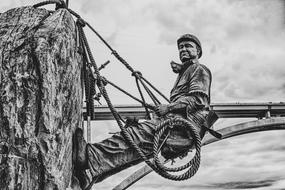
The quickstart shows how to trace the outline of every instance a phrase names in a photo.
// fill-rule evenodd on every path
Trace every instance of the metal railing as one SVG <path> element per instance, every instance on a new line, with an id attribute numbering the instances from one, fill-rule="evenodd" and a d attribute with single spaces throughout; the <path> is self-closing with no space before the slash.
<path id="1" fill-rule="evenodd" d="M 285 102 L 276 103 L 268 102 L 266 103 L 215 103 L 211 104 L 211 109 L 221 118 L 258 118 L 279 117 L 285 117 Z M 123 118 L 130 116 L 134 116 L 140 119 L 146 119 L 146 113 L 144 107 L 140 105 L 115 105 L 115 107 L 122 117 Z M 103 105 L 104 106 L 95 106 L 95 120 L 113 120 L 113 117 L 108 107 Z M 84 117 L 85 115 L 85 108 L 83 112 Z"/>

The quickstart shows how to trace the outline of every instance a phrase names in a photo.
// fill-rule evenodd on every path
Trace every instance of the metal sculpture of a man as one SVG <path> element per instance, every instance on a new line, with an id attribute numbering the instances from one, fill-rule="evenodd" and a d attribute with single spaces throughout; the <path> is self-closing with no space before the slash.
<path id="1" fill-rule="evenodd" d="M 157 125 L 163 118 L 176 117 L 183 117 L 192 123 L 195 128 L 199 131 L 201 138 L 205 135 L 205 124 L 209 113 L 210 103 L 211 72 L 206 66 L 199 63 L 199 59 L 202 55 L 202 49 L 200 41 L 194 35 L 186 34 L 178 38 L 177 42 L 181 64 L 171 63 L 172 69 L 178 76 L 170 95 L 170 103 L 166 105 L 160 105 L 156 107 L 156 114 L 161 117 L 141 122 L 135 123 L 127 128 L 132 139 L 142 150 L 148 157 L 151 157 L 154 133 Z M 96 178 L 96 182 L 100 182 L 107 177 L 142 161 L 143 161 L 137 153 L 126 141 L 120 132 L 117 133 L 101 142 L 92 144 L 86 144 L 84 140 L 82 131 L 78 130 L 75 135 L 76 159 L 75 170 L 77 170 L 77 176 L 82 186 L 88 185 L 83 171 L 89 169 L 92 176 Z M 193 147 L 193 140 L 186 129 L 178 128 L 174 127 L 161 150 L 162 157 L 169 159 L 184 155 Z"/>

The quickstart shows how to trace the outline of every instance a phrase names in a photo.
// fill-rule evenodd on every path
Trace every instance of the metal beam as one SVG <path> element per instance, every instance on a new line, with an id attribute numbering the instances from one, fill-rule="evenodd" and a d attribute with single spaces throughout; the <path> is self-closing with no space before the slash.
<path id="1" fill-rule="evenodd" d="M 266 114 L 270 113 L 270 116 L 277 117 L 281 117 L 285 116 L 285 102 L 275 103 L 270 102 L 268 103 L 215 103 L 211 104 L 211 109 L 215 111 L 219 118 L 261 118 L 266 117 Z M 117 110 L 123 118 L 130 116 L 134 116 L 140 119 L 146 119 L 146 115 L 144 107 L 140 105 L 115 105 Z M 107 106 L 95 106 L 95 120 L 113 120 L 113 117 Z M 85 113 L 84 111 L 84 118 L 86 119 Z"/>
<path id="2" fill-rule="evenodd" d="M 222 134 L 223 138 L 222 139 L 218 139 L 212 136 L 208 135 L 207 134 L 203 140 L 202 146 L 203 145 L 204 146 L 212 143 L 215 142 L 232 137 L 250 133 L 257 132 L 273 130 L 285 130 L 285 117 L 275 117 L 277 118 L 262 119 L 254 121 L 238 124 L 218 130 L 218 132 Z M 127 178 L 114 188 L 112 189 L 115 190 L 122 190 L 126 189 L 139 180 L 145 176 L 153 171 L 148 165 L 145 165 Z"/>
<path id="3" fill-rule="evenodd" d="M 263 119 L 257 120 L 238 124 L 228 127 L 216 131 L 222 134 L 222 139 L 218 139 L 210 135 L 206 135 L 204 139 L 202 144 L 203 146 L 225 139 L 232 137 L 241 135 L 255 132 L 259 132 L 273 130 L 285 130 L 285 117 L 271 117 L 273 118 Z"/>

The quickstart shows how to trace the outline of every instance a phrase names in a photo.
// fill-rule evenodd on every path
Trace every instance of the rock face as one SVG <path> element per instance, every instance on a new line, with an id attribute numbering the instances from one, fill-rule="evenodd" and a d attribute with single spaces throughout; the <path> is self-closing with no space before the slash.
<path id="1" fill-rule="evenodd" d="M 65 189 L 70 187 L 72 179 L 72 136 L 75 129 L 81 126 L 82 91 L 81 80 L 81 59 L 77 52 L 77 36 L 74 22 L 68 11 L 60 9 L 51 14 L 47 10 L 30 7 L 22 7 L 10 10 L 0 15 L 0 115 L 0 189 Z"/>

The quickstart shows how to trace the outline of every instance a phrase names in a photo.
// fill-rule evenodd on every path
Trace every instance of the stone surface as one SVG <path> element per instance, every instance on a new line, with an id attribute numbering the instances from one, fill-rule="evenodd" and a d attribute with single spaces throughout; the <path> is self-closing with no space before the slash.
<path id="1" fill-rule="evenodd" d="M 74 21 L 68 11 L 60 9 L 51 14 L 46 9 L 35 9 L 31 7 L 23 7 L 10 10 L 0 15 L 0 112 L 0 189 L 63 189 L 70 188 L 72 176 L 72 136 L 75 129 L 81 126 L 81 113 L 82 101 L 80 57 L 77 53 L 77 38 Z"/>

